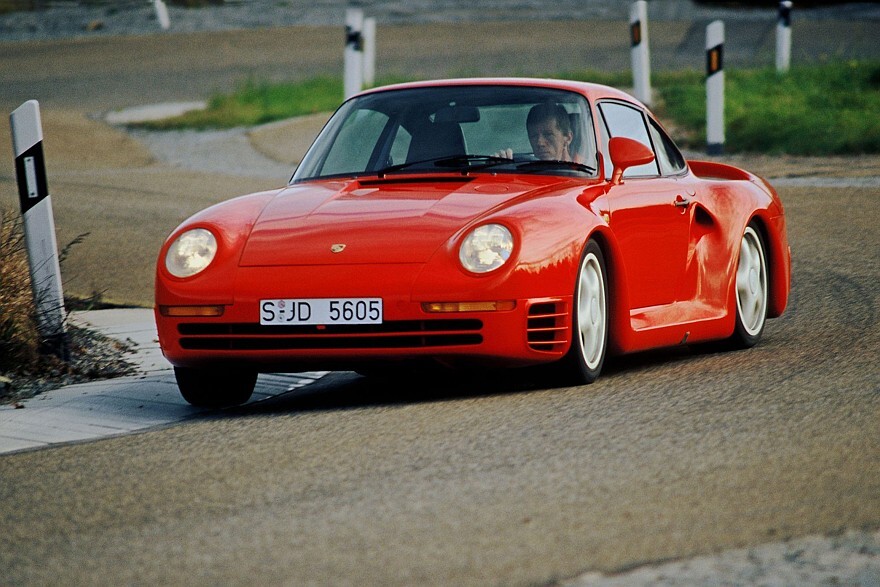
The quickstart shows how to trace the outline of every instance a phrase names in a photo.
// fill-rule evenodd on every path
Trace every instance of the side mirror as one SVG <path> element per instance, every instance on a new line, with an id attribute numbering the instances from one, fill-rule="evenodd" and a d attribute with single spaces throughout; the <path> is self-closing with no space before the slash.
<path id="1" fill-rule="evenodd" d="M 621 183 L 622 176 L 625 170 L 630 167 L 637 166 L 649 163 L 653 161 L 655 157 L 653 151 L 645 145 L 635 140 L 623 137 L 615 137 L 610 139 L 609 146 L 609 151 L 613 166 L 613 171 L 611 181 L 611 185 L 617 185 Z"/>

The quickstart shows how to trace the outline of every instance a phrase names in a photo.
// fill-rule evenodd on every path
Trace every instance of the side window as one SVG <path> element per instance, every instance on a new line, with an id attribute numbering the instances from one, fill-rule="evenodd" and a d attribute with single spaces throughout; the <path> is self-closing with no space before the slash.
<path id="1" fill-rule="evenodd" d="M 611 161 L 608 152 L 608 139 L 615 137 L 624 137 L 636 140 L 651 148 L 652 143 L 649 136 L 644 117 L 641 111 L 632 107 L 617 103 L 609 102 L 603 102 L 599 106 L 606 129 L 603 133 L 603 154 L 607 161 Z M 659 174 L 656 160 L 651 163 L 627 169 L 623 177 L 655 176 Z M 607 164 L 606 175 L 610 176 L 613 162 Z"/>
<path id="2" fill-rule="evenodd" d="M 649 119 L 649 129 L 654 143 L 657 160 L 658 161 L 662 175 L 676 175 L 681 173 L 685 170 L 686 166 L 685 160 L 681 153 L 672 141 L 660 127 L 654 121 Z"/>

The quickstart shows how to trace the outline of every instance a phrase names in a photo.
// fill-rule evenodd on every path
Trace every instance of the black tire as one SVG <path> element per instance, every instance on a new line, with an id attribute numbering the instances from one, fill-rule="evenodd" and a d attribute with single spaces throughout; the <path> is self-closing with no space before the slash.
<path id="1" fill-rule="evenodd" d="M 762 335 L 766 323 L 769 295 L 769 285 L 767 270 L 766 248 L 760 231 L 755 224 L 751 223 L 745 228 L 738 257 L 735 288 L 736 310 L 736 320 L 734 333 L 728 341 L 732 348 L 748 348 L 756 345 Z"/>
<path id="2" fill-rule="evenodd" d="M 602 250 L 594 240 L 590 240 L 583 251 L 576 276 L 572 308 L 572 340 L 570 349 L 562 363 L 570 380 L 577 384 L 589 384 L 594 382 L 602 371 L 608 344 L 609 320 L 610 314 L 609 309 L 607 271 Z"/>
<path id="3" fill-rule="evenodd" d="M 218 408 L 241 405 L 249 400 L 255 388 L 257 377 L 257 372 L 246 370 L 206 369 L 175 367 L 174 372 L 181 395 L 190 404 L 197 407 Z"/>

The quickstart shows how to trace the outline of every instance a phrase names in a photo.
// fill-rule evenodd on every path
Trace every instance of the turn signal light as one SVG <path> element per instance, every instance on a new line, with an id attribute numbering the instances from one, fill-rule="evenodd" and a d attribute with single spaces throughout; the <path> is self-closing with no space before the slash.
<path id="1" fill-rule="evenodd" d="M 168 306 L 160 305 L 159 310 L 161 315 L 167 317 L 219 317 L 223 315 L 224 311 L 224 306 L 220 305 L 202 306 Z"/>
<path id="2" fill-rule="evenodd" d="M 422 303 L 422 310 L 429 313 L 473 312 L 509 311 L 514 309 L 516 305 L 516 301 L 511 300 L 507 301 L 467 302 L 444 302 Z"/>

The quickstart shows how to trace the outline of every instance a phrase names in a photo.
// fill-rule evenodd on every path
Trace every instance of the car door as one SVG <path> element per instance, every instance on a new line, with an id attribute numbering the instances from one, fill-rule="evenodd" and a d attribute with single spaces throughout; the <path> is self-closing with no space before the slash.
<path id="1" fill-rule="evenodd" d="M 608 142 L 611 137 L 626 137 L 643 143 L 655 152 L 655 162 L 627 169 L 620 184 L 611 186 L 608 195 L 611 228 L 614 232 L 626 265 L 626 276 L 629 284 L 631 308 L 644 308 L 674 303 L 685 275 L 688 235 L 687 196 L 681 193 L 676 176 L 661 174 L 661 163 L 665 166 L 669 154 L 662 153 L 658 156 L 649 129 L 648 120 L 642 110 L 623 102 L 607 101 L 599 103 L 601 146 L 605 160 L 610 161 Z M 612 165 L 606 165 L 606 174 L 610 177 Z"/>

